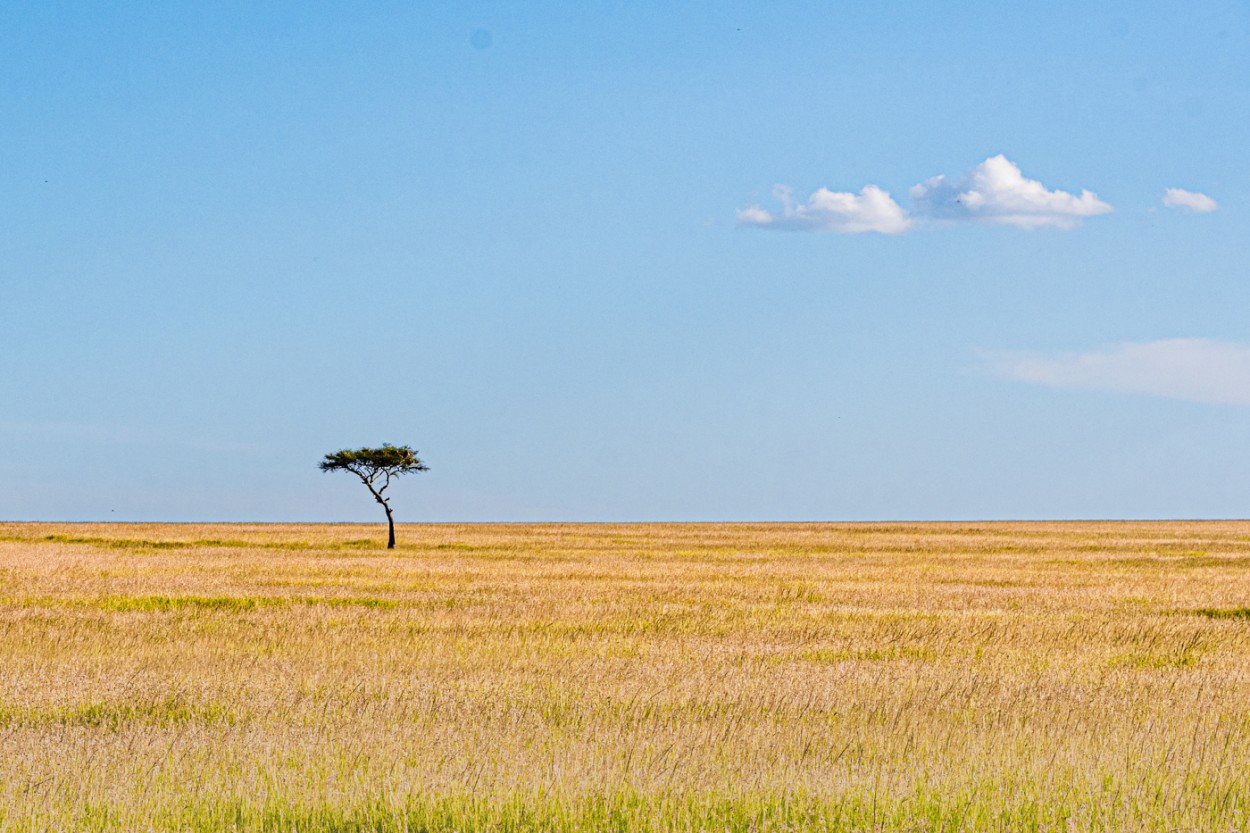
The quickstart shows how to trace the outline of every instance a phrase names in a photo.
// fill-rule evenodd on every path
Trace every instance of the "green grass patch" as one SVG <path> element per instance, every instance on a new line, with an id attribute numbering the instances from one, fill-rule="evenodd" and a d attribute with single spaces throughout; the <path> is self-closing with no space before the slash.
<path id="1" fill-rule="evenodd" d="M 42 537 L 42 542 L 66 544 L 80 544 L 113 549 L 130 549 L 165 550 L 199 548 L 239 548 L 251 546 L 248 542 L 237 540 L 211 539 L 185 540 L 162 540 L 76 536 L 64 534 L 53 534 Z"/>
<path id="2" fill-rule="evenodd" d="M 126 612 L 169 612 L 199 610 L 208 610 L 234 612 L 250 611 L 265 607 L 277 607 L 293 605 L 316 606 L 322 605 L 335 608 L 356 607 L 375 609 L 394 609 L 399 605 L 395 600 L 365 597 L 239 596 L 110 596 L 90 601 L 91 605 L 107 611 Z"/>
<path id="3" fill-rule="evenodd" d="M 466 793 L 446 796 L 425 795 L 346 806 L 322 802 L 296 803 L 273 798 L 189 802 L 156 818 L 156 829 L 186 831 L 237 831 L 241 833 L 563 833 L 674 833 L 678 831 L 715 831 L 719 833 L 858 833 L 896 831 L 907 833 L 966 833 L 996 831 L 1047 833 L 1062 830 L 1114 831 L 1233 830 L 1232 826 L 1212 824 L 1220 818 L 1219 812 L 1159 801 L 1155 805 L 1126 809 L 1118 799 L 1125 786 L 1115 780 L 1062 797 L 1045 796 L 1011 781 L 1008 776 L 973 788 L 944 789 L 921 782 L 907 791 L 851 790 L 836 798 L 819 799 L 803 791 L 675 791 L 646 793 L 624 790 L 579 795 Z M 78 817 L 78 829 L 108 831 L 125 829 L 125 821 L 95 805 Z M 1229 801 L 1244 801 L 1244 789 L 1230 790 Z"/>
<path id="4" fill-rule="evenodd" d="M 212 538 L 185 540 L 165 540 L 134 538 L 117 538 L 63 534 L 51 534 L 39 537 L 0 536 L 0 541 L 35 544 L 70 544 L 91 546 L 105 549 L 147 551 L 200 549 L 207 548 L 236 549 L 256 549 L 302 551 L 318 549 L 332 549 L 343 545 L 330 544 L 319 546 L 306 541 L 248 541 L 240 539 L 224 539 Z M 379 546 L 371 542 L 367 543 L 362 540 L 346 542 L 346 546 L 361 548 Z"/>
<path id="5" fill-rule="evenodd" d="M 1160 653 L 1138 652 L 1119 655 L 1112 658 L 1109 664 L 1111 668 L 1124 667 L 1129 667 L 1149 670 L 1154 669 L 1186 669 L 1194 667 L 1198 664 L 1199 657 L 1195 652 L 1186 650 L 1182 651 Z"/>
<path id="6" fill-rule="evenodd" d="M 225 706 L 215 703 L 196 703 L 176 694 L 161 698 L 128 702 L 95 701 L 63 706 L 39 708 L 27 708 L 0 706 L 0 727 L 54 725 L 87 727 L 115 731 L 124 725 L 138 723 L 157 726 L 170 726 L 191 723 L 235 724 L 236 716 Z"/>
<path id="7" fill-rule="evenodd" d="M 115 730 L 128 723 L 142 723 L 165 726 L 195 722 L 235 724 L 235 718 L 229 710 L 218 704 L 193 704 L 175 695 L 150 702 L 121 703 L 95 702 L 68 708 L 48 716 L 54 721 L 68 725 L 88 726 Z"/>
<path id="8" fill-rule="evenodd" d="M 789 655 L 786 658 L 815 663 L 830 664 L 842 662 L 875 662 L 908 661 L 928 662 L 936 659 L 936 652 L 929 647 L 893 646 L 885 649 L 864 649 L 852 648 L 803 650 Z"/>
<path id="9" fill-rule="evenodd" d="M 1250 607 L 1241 607 L 1237 608 L 1204 608 L 1193 611 L 1194 614 L 1208 618 L 1215 619 L 1250 619 Z"/>
<path id="10" fill-rule="evenodd" d="M 362 598 L 308 597 L 295 599 L 299 603 L 307 605 L 324 605 L 330 607 L 358 607 L 376 609 L 393 609 L 399 606 L 396 600 L 373 598 Z"/>
<path id="11" fill-rule="evenodd" d="M 95 605 L 105 610 L 123 612 L 135 611 L 148 612 L 163 612 L 190 609 L 224 610 L 235 611 L 252 610 L 264 605 L 279 605 L 285 602 L 279 598 L 255 597 L 160 596 L 144 596 L 140 597 L 112 596 L 99 599 Z"/>

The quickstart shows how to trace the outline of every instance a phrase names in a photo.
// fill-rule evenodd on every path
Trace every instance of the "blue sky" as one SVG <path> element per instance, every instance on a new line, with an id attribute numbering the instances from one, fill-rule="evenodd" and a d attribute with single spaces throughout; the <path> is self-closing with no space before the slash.
<path id="1" fill-rule="evenodd" d="M 0 19 L 0 518 L 42 520 L 379 520 L 360 484 L 316 471 L 324 452 L 386 441 L 417 447 L 432 469 L 397 486 L 398 520 L 807 520 L 1250 516 L 1250 213 L 1250 8 L 1244 3 L 609 3 L 4 3 Z"/>

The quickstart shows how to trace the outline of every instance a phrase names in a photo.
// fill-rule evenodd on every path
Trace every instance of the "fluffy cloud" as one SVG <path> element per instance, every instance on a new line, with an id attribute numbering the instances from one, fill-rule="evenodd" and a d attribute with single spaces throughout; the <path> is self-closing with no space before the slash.
<path id="1" fill-rule="evenodd" d="M 1085 217 L 1109 213 L 1114 209 L 1090 191 L 1084 189 L 1079 196 L 1059 190 L 1049 191 L 1041 182 L 1024 178 L 1019 167 L 1001 154 L 989 158 L 954 182 L 941 175 L 913 187 L 909 192 L 917 213 L 940 220 L 984 222 L 1030 228 L 1049 226 L 1066 229 L 1074 227 Z"/>
<path id="2" fill-rule="evenodd" d="M 821 188 L 811 195 L 807 202 L 795 205 L 791 190 L 781 185 L 774 189 L 774 194 L 782 203 L 783 209 L 777 214 L 755 206 L 737 212 L 738 223 L 745 225 L 786 230 L 823 231 L 847 234 L 870 232 L 896 234 L 905 231 L 911 224 L 906 214 L 887 192 L 873 185 L 863 187 L 858 195 Z"/>
<path id="3" fill-rule="evenodd" d="M 1125 343 L 1097 351 L 1046 354 L 1017 352 L 1002 352 L 987 355 L 990 371 L 1004 378 L 1053 386 L 1103 390 L 1151 395 L 1196 402 L 1250 406 L 1250 345 L 1197 338 L 1179 338 L 1147 342 Z"/>
<path id="4" fill-rule="evenodd" d="M 790 188 L 778 185 L 773 192 L 783 206 L 778 213 L 754 205 L 736 212 L 740 225 L 786 230 L 897 234 L 909 230 L 917 219 L 966 222 L 981 222 L 1029 228 L 1048 226 L 1065 229 L 1074 227 L 1085 217 L 1109 213 L 1114 209 L 1086 189 L 1079 196 L 1059 190 L 1048 190 L 1040 182 L 1024 178 L 1018 166 L 1000 154 L 989 158 L 955 181 L 939 175 L 909 189 L 914 208 L 910 215 L 888 193 L 875 185 L 866 186 L 857 194 L 820 188 L 805 203 L 795 204 Z M 1175 193 L 1208 200 L 1205 196 L 1169 189 L 1169 195 Z"/>
<path id="5" fill-rule="evenodd" d="M 1215 211 L 1218 207 L 1217 201 L 1200 192 L 1193 192 L 1178 188 L 1167 188 L 1161 201 L 1166 207 L 1180 209 L 1189 213 L 1207 213 Z"/>

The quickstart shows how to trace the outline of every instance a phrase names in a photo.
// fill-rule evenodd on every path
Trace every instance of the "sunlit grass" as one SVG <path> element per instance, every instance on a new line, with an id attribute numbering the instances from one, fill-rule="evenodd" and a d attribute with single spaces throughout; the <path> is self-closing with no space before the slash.
<path id="1" fill-rule="evenodd" d="M 1225 831 L 1250 829 L 1250 524 L 1240 523 L 877 525 L 435 525 L 400 528 L 398 550 L 388 552 L 376 529 L 353 526 L 0 524 L 0 830 L 355 831 L 1002 830 Z"/>

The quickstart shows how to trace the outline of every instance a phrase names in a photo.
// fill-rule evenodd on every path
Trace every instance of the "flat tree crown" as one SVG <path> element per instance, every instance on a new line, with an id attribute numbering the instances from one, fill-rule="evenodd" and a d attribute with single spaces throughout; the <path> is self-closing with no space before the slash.
<path id="1" fill-rule="evenodd" d="M 425 471 L 429 468 L 421 461 L 414 450 L 408 446 L 397 446 L 385 444 L 378 448 L 344 449 L 325 455 L 318 468 L 323 471 L 347 470 L 357 474 L 375 472 L 381 472 L 393 475 L 416 471 Z"/>

